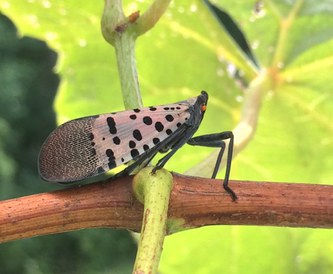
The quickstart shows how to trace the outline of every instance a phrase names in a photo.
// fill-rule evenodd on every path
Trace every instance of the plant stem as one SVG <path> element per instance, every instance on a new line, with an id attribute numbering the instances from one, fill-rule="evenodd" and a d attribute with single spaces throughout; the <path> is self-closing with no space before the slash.
<path id="1" fill-rule="evenodd" d="M 171 196 L 168 220 L 172 225 L 166 233 L 170 234 L 182 230 L 210 225 L 260 225 L 264 226 L 333 228 L 333 185 L 321 185 L 315 182 L 311 184 L 292 183 L 294 184 L 268 182 L 230 181 L 230 185 L 240 198 L 234 203 L 221 186 L 221 180 L 190 177 L 173 174 L 173 189 Z M 18 198 L 0 201 L 0 243 L 39 236 L 98 227 L 123 228 L 138 232 L 142 226 L 142 218 L 143 208 L 141 203 L 132 197 L 132 177 L 124 177 L 78 187 L 74 187 L 56 191 L 31 195 Z M 164 183 L 157 183 L 163 187 Z M 333 183 L 327 180 L 327 184 Z M 160 242 L 156 243 L 161 246 Z"/>
<path id="2" fill-rule="evenodd" d="M 138 18 L 136 27 L 138 35 L 140 35 L 148 31 L 149 30 L 157 23 L 160 18 L 165 12 L 169 5 L 171 1 L 172 0 L 155 0 L 143 14 Z"/>
<path id="3" fill-rule="evenodd" d="M 152 174 L 153 167 L 149 167 L 140 171 L 134 178 L 134 192 L 138 200 L 144 204 L 144 209 L 142 225 L 138 250 L 133 273 L 157 273 L 157 269 L 159 264 L 164 238 L 166 234 L 167 227 L 166 223 L 167 219 L 170 194 L 172 189 L 173 181 L 172 175 L 164 169 L 158 170 Z"/>
<path id="4" fill-rule="evenodd" d="M 126 109 L 131 109 L 141 107 L 143 105 L 139 87 L 138 76 L 136 68 L 135 53 L 135 37 L 129 32 L 125 32 L 115 36 L 115 47 L 118 69 L 123 97 L 124 105 Z"/>
<path id="5" fill-rule="evenodd" d="M 154 26 L 165 11 L 171 0 L 155 0 L 145 13 L 141 17 L 137 17 L 139 13 L 137 11 L 134 17 L 126 18 L 123 12 L 121 0 L 105 0 L 105 6 L 101 25 L 104 38 L 115 48 L 118 69 L 125 108 L 128 109 L 142 107 L 142 102 L 140 91 L 135 59 L 135 46 L 136 38 Z M 134 193 L 137 197 L 144 205 L 144 215 L 138 251 L 133 273 L 156 273 L 157 271 L 163 243 L 166 232 L 166 225 L 170 193 L 172 188 L 172 178 L 171 174 L 164 170 L 158 170 L 152 175 L 152 168 L 147 168 L 142 170 L 136 175 L 133 183 Z"/>
<path id="6" fill-rule="evenodd" d="M 128 21 L 123 12 L 121 0 L 106 0 L 101 24 L 102 32 L 105 39 L 115 48 L 120 82 L 123 96 L 124 105 L 126 109 L 130 109 L 140 107 L 142 107 L 142 102 L 139 85 L 135 59 L 135 46 L 136 36 L 134 31 L 128 28 Z"/>

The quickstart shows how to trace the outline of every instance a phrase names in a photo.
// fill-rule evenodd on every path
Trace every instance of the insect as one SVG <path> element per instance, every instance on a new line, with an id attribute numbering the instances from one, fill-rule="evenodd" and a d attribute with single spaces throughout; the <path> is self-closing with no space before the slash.
<path id="1" fill-rule="evenodd" d="M 172 104 L 149 107 L 80 118 L 65 123 L 53 131 L 48 137 L 42 146 L 39 156 L 39 173 L 44 180 L 54 182 L 69 183 L 96 176 L 123 164 L 129 165 L 117 175 L 128 175 L 147 165 L 158 152 L 168 153 L 158 161 L 153 171 L 163 167 L 176 151 L 186 143 L 193 146 L 220 147 L 212 178 L 216 177 L 226 146 L 224 140 L 229 139 L 225 178 L 223 184 L 224 189 L 229 193 L 233 200 L 237 199 L 236 195 L 228 185 L 233 149 L 233 135 L 231 131 L 199 136 L 191 138 L 200 125 L 207 107 L 208 93 L 203 90 L 199 96 Z"/>

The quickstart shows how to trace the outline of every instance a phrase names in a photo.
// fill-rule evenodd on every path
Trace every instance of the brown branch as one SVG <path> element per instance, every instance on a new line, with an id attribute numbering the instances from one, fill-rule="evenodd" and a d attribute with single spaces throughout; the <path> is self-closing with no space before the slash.
<path id="1" fill-rule="evenodd" d="M 239 197 L 238 202 L 232 202 L 221 186 L 221 180 L 217 180 L 182 176 L 174 173 L 174 188 L 171 195 L 169 214 L 169 219 L 183 220 L 181 228 L 186 228 L 220 224 L 255 225 L 333 228 L 333 186 L 306 184 L 271 183 L 263 183 L 239 181 L 231 181 L 230 184 Z M 87 228 L 105 227 L 124 228 L 140 232 L 143 207 L 134 197 L 132 193 L 131 176 L 107 182 L 101 182 L 85 186 L 46 193 L 32 195 L 0 202 L 0 242 L 4 242 L 36 236 L 63 232 Z M 175 232 L 175 228 L 171 228 L 171 232 Z"/>

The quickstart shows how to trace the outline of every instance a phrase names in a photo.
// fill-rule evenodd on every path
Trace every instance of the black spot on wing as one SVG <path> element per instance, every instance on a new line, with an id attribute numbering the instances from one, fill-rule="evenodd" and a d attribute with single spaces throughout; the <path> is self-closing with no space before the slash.
<path id="1" fill-rule="evenodd" d="M 169 114 L 165 116 L 165 118 L 168 122 L 172 122 L 174 119 L 174 117 L 170 114 Z"/>
<path id="2" fill-rule="evenodd" d="M 151 117 L 147 116 L 143 117 L 143 120 L 144 124 L 149 125 L 153 124 L 152 123 L 152 121 Z"/>
<path id="3" fill-rule="evenodd" d="M 107 123 L 109 127 L 109 132 L 112 134 L 116 134 L 117 132 L 116 124 L 113 118 L 114 117 L 108 117 L 107 119 Z"/>
<path id="4" fill-rule="evenodd" d="M 113 139 L 113 143 L 117 145 L 119 145 L 121 142 L 120 138 L 117 136 L 116 135 Z"/>
<path id="5" fill-rule="evenodd" d="M 144 144 L 143 147 L 144 151 L 145 151 L 149 150 L 149 146 L 146 144 Z"/>
<path id="6" fill-rule="evenodd" d="M 105 173 L 105 171 L 103 167 L 98 167 L 97 169 L 97 173 L 100 174 Z"/>
<path id="7" fill-rule="evenodd" d="M 113 160 L 109 161 L 108 165 L 109 169 L 112 169 L 116 167 L 117 166 L 115 161 L 114 160 L 112 161 Z"/>
<path id="8" fill-rule="evenodd" d="M 129 148 L 135 148 L 136 147 L 136 143 L 132 140 L 130 140 L 129 143 Z"/>
<path id="9" fill-rule="evenodd" d="M 134 120 L 138 117 L 137 116 L 136 114 L 133 114 L 129 116 L 130 118 L 130 119 Z"/>
<path id="10" fill-rule="evenodd" d="M 132 149 L 131 152 L 130 152 L 133 159 L 139 155 L 139 151 L 136 149 Z"/>
<path id="11" fill-rule="evenodd" d="M 137 141 L 141 141 L 142 140 L 142 136 L 140 130 L 136 129 L 133 131 L 133 136 Z"/>
<path id="12" fill-rule="evenodd" d="M 106 154 L 109 159 L 108 165 L 109 169 L 114 169 L 112 168 L 116 167 L 116 164 L 113 150 L 111 149 L 107 149 L 106 152 Z"/>
<path id="13" fill-rule="evenodd" d="M 155 125 L 155 129 L 159 132 L 163 131 L 164 127 L 162 123 L 160 122 L 156 122 Z"/>
<path id="14" fill-rule="evenodd" d="M 171 135 L 172 134 L 172 130 L 171 129 L 167 129 L 166 132 L 167 135 Z"/>
<path id="15" fill-rule="evenodd" d="M 153 142 L 156 146 L 160 141 L 160 139 L 158 138 L 153 138 Z"/>
<path id="16" fill-rule="evenodd" d="M 109 158 L 113 158 L 114 160 L 114 153 L 112 149 L 108 149 L 106 150 L 106 154 Z"/>

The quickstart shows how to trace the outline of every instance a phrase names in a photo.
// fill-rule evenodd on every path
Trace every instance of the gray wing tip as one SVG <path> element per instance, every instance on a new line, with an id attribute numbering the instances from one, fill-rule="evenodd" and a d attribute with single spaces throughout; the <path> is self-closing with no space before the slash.
<path id="1" fill-rule="evenodd" d="M 53 182 L 69 183 L 82 180 L 100 174 L 97 165 L 98 158 L 94 153 L 94 149 L 92 149 L 91 130 L 95 117 L 88 117 L 67 122 L 56 129 L 48 136 L 41 148 L 38 161 L 38 170 L 41 178 L 46 181 Z"/>

